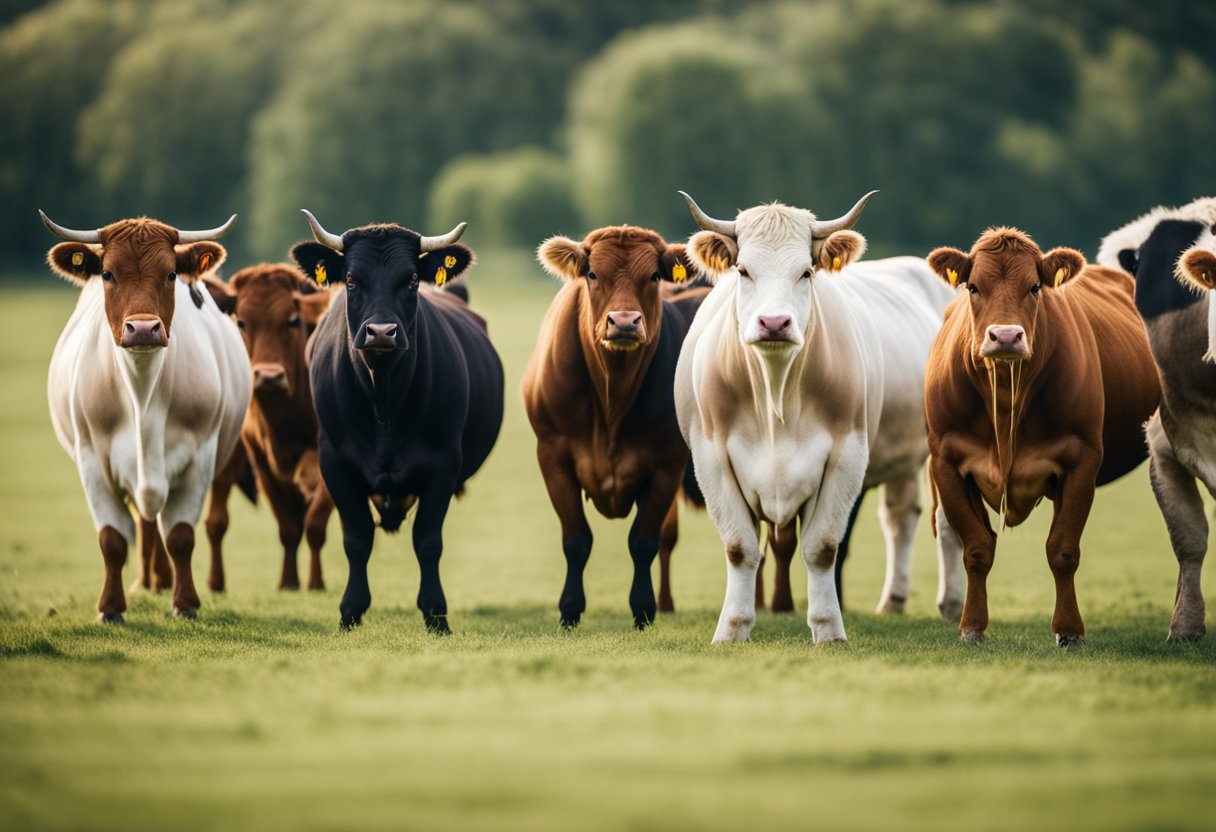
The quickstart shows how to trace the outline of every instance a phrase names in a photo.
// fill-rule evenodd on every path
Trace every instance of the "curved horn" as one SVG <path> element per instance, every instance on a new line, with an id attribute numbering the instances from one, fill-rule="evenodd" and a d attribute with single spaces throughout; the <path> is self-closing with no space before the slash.
<path id="1" fill-rule="evenodd" d="M 39 209 L 41 219 L 46 228 L 59 237 L 66 240 L 84 243 L 96 244 L 101 242 L 100 235 L 100 230 L 85 231 L 73 230 L 60 226 L 52 221 L 43 211 Z"/>
<path id="2" fill-rule="evenodd" d="M 219 227 L 207 230 L 193 231 L 187 231 L 179 230 L 178 235 L 178 244 L 187 244 L 218 239 L 228 233 L 236 221 L 237 215 L 233 214 L 226 223 Z"/>
<path id="3" fill-rule="evenodd" d="M 701 229 L 716 232 L 732 238 L 736 237 L 736 222 L 719 220 L 709 216 L 700 208 L 690 195 L 683 191 L 677 191 L 685 200 L 692 215 Z"/>
<path id="4" fill-rule="evenodd" d="M 311 212 L 306 209 L 301 209 L 307 218 L 316 241 L 321 244 L 339 253 L 343 252 L 343 240 L 342 236 L 333 234 L 325 230 L 316 219 Z"/>
<path id="5" fill-rule="evenodd" d="M 437 250 L 456 243 L 461 237 L 467 227 L 467 222 L 461 222 L 446 235 L 434 236 L 430 237 L 426 236 L 420 236 L 420 253 L 424 253 Z"/>
<path id="6" fill-rule="evenodd" d="M 829 221 L 815 221 L 812 225 L 812 238 L 822 238 L 836 231 L 853 228 L 865 206 L 872 196 L 879 191 L 875 190 L 868 193 L 859 200 L 848 213 L 839 218 Z"/>

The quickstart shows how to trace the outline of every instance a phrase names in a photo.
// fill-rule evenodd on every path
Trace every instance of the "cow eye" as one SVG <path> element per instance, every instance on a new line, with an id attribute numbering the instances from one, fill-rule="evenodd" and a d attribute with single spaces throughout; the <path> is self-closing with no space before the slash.
<path id="1" fill-rule="evenodd" d="M 747 269 L 741 266 L 737 267 L 738 272 L 741 277 L 750 279 L 750 275 Z"/>
<path id="2" fill-rule="evenodd" d="M 237 325 L 240 330 L 245 330 L 247 324 L 242 320 L 238 318 L 236 321 Z"/>
<path id="3" fill-rule="evenodd" d="M 114 277 L 112 273 L 108 270 L 104 270 L 101 274 L 103 281 L 110 282 L 114 282 Z"/>
<path id="4" fill-rule="evenodd" d="M 289 318 L 287 322 L 287 326 L 291 328 L 298 328 L 301 323 L 301 319 L 299 313 Z"/>
<path id="5" fill-rule="evenodd" d="M 597 277 L 595 273 L 590 270 L 587 274 L 587 279 L 593 282 L 597 280 Z"/>
<path id="6" fill-rule="evenodd" d="M 167 276 L 167 282 L 174 282 L 177 278 L 177 273 L 174 271 L 170 271 Z"/>
<path id="7" fill-rule="evenodd" d="M 650 280 L 653 282 L 660 282 L 661 278 L 660 273 L 656 271 L 651 277 Z"/>
<path id="8" fill-rule="evenodd" d="M 1035 295 L 1039 294 L 1041 287 L 1041 282 L 1037 282 L 1031 287 L 1030 293 Z"/>
<path id="9" fill-rule="evenodd" d="M 978 288 L 971 283 L 967 283 L 967 288 L 970 294 L 974 295 L 978 294 Z"/>
<path id="10" fill-rule="evenodd" d="M 346 286 L 348 291 L 351 292 L 355 291 L 355 287 L 356 288 L 354 279 L 353 274 L 349 273 L 346 276 Z"/>
<path id="11" fill-rule="evenodd" d="M 801 276 L 802 279 L 809 280 L 812 276 L 811 270 L 804 270 Z"/>

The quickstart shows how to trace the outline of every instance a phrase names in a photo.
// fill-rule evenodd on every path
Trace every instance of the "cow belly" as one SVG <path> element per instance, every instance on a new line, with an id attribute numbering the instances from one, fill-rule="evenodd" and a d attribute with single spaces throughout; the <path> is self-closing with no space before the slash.
<path id="1" fill-rule="evenodd" d="M 767 437 L 756 440 L 733 433 L 727 440 L 727 453 L 740 491 L 755 517 L 777 524 L 785 524 L 795 517 L 803 506 L 818 493 L 833 444 L 832 436 L 824 432 L 803 439 L 789 434 L 776 436 L 770 443 Z"/>

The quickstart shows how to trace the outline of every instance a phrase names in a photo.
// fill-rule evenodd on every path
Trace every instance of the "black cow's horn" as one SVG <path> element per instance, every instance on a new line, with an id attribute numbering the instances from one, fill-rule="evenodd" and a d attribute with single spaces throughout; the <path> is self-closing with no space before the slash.
<path id="1" fill-rule="evenodd" d="M 879 191 L 875 190 L 868 193 L 859 200 L 848 213 L 841 217 L 830 221 L 813 221 L 812 226 L 812 238 L 822 238 L 836 231 L 852 228 L 858 220 L 863 209 L 871 197 Z"/>
<path id="2" fill-rule="evenodd" d="M 315 240 L 319 243 L 339 253 L 343 252 L 343 239 L 340 235 L 336 235 L 326 231 L 315 218 L 312 213 L 305 209 L 301 209 L 306 216 L 311 227 Z"/>
<path id="3" fill-rule="evenodd" d="M 101 243 L 100 230 L 84 231 L 69 229 L 55 223 L 39 208 L 41 219 L 46 228 L 59 237 L 66 240 L 84 243 Z"/>
<path id="4" fill-rule="evenodd" d="M 229 232 L 237 219 L 237 215 L 233 214 L 224 225 L 212 229 L 196 231 L 187 231 L 179 230 L 178 235 L 178 244 L 186 244 L 219 239 Z"/>
<path id="5" fill-rule="evenodd" d="M 461 222 L 451 231 L 448 234 L 439 236 L 420 236 L 420 253 L 424 253 L 437 250 L 446 247 L 455 243 L 460 239 L 467 227 L 467 222 Z"/>
<path id="6" fill-rule="evenodd" d="M 719 220 L 709 216 L 697 204 L 690 195 L 683 191 L 677 191 L 685 200 L 692 215 L 701 229 L 716 232 L 732 238 L 736 237 L 736 222 Z"/>

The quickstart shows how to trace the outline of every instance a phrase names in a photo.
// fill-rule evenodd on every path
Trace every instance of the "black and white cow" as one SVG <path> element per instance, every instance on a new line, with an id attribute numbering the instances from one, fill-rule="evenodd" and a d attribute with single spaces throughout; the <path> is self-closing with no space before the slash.
<path id="1" fill-rule="evenodd" d="M 1199 580 L 1207 547 L 1208 527 L 1197 479 L 1216 497 L 1216 365 L 1213 361 L 1216 336 L 1216 299 L 1209 290 L 1207 299 L 1194 290 L 1204 284 L 1202 251 L 1216 244 L 1212 230 L 1216 221 L 1216 198 L 1203 198 L 1178 208 L 1159 207 L 1104 237 L 1097 257 L 1104 266 L 1121 266 L 1136 277 L 1136 305 L 1146 325 L 1150 346 L 1160 375 L 1162 394 L 1160 409 L 1147 425 L 1153 491 L 1163 515 L 1179 566 L 1177 591 L 1169 635 L 1169 639 L 1198 638 L 1205 634 L 1205 609 Z"/>
<path id="2" fill-rule="evenodd" d="M 439 575 L 443 524 L 451 500 L 485 461 L 497 438 L 502 423 L 504 378 L 501 362 L 487 335 L 485 322 L 452 293 L 436 289 L 461 275 L 473 262 L 472 251 L 456 243 L 466 227 L 463 223 L 442 237 L 427 237 L 395 224 L 374 224 L 331 235 L 306 211 L 316 242 L 296 244 L 291 253 L 297 264 L 320 283 L 343 282 L 309 344 L 310 379 L 320 427 L 319 458 L 322 474 L 341 518 L 350 577 L 340 606 L 342 627 L 358 626 L 371 601 L 367 572 L 376 522 L 387 531 L 395 533 L 416 504 L 412 543 L 422 571 L 417 604 L 430 631 L 449 633 L 446 602 Z"/>

